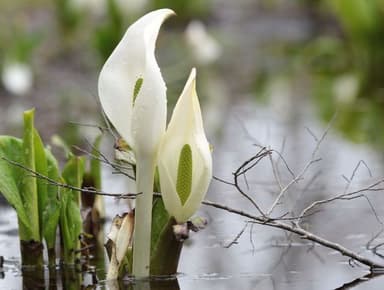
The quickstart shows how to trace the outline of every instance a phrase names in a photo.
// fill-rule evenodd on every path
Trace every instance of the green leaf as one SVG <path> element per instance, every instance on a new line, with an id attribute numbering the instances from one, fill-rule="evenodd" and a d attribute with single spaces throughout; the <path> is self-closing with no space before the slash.
<path id="1" fill-rule="evenodd" d="M 74 262 L 75 254 L 74 250 L 78 249 L 78 245 L 79 241 L 78 238 L 81 233 L 82 229 L 82 222 L 80 214 L 80 210 L 78 204 L 73 199 L 71 190 L 67 189 L 63 189 L 61 196 L 60 221 L 60 225 L 61 233 L 63 244 L 64 262 L 67 264 L 73 264 Z"/>
<path id="2" fill-rule="evenodd" d="M 56 233 L 59 221 L 60 215 L 60 202 L 57 200 L 51 200 L 48 204 L 43 213 L 43 235 L 45 239 L 47 246 L 48 249 L 52 249 L 55 247 L 56 241 Z"/>
<path id="3" fill-rule="evenodd" d="M 61 197 L 60 225 L 64 246 L 64 258 L 66 263 L 70 264 L 74 263 L 75 253 L 73 251 L 79 247 L 79 242 L 78 238 L 82 231 L 82 222 L 79 205 L 80 203 L 80 193 L 81 192 L 69 189 L 63 189 Z M 62 174 L 63 182 L 74 187 L 81 188 L 83 180 L 85 163 L 85 157 L 72 156 L 65 165 Z"/>
<path id="4" fill-rule="evenodd" d="M 20 168 L 11 164 L 3 158 L 22 164 L 23 160 L 22 152 L 22 141 L 17 138 L 9 136 L 0 136 L 0 192 L 5 198 L 11 206 L 15 208 L 19 220 L 24 226 L 28 232 L 32 231 L 29 218 L 25 210 L 19 189 L 20 183 L 26 173 Z"/>
<path id="5" fill-rule="evenodd" d="M 189 144 L 185 144 L 182 149 L 180 153 L 178 167 L 176 187 L 176 190 L 179 196 L 182 205 L 184 205 L 190 195 L 192 186 L 192 152 L 191 148 Z"/>
<path id="6" fill-rule="evenodd" d="M 33 127 L 33 140 L 34 144 L 35 162 L 35 171 L 44 176 L 48 175 L 47 161 L 46 154 L 43 143 L 39 134 L 37 130 Z M 47 181 L 38 177 L 36 180 L 39 211 L 39 221 L 40 235 L 43 236 L 43 213 L 47 206 Z"/>
<path id="7" fill-rule="evenodd" d="M 182 242 L 176 240 L 173 229 L 173 227 L 176 223 L 175 219 L 170 217 L 165 208 L 162 199 L 159 197 L 155 197 L 153 206 L 152 221 L 151 246 L 151 254 L 150 271 L 151 275 L 171 275 L 176 273 L 182 246 Z"/>
<path id="8" fill-rule="evenodd" d="M 85 167 L 85 159 L 84 157 L 72 156 L 65 165 L 63 170 L 62 172 L 62 176 L 64 179 L 66 184 L 70 185 L 74 187 L 81 188 L 83 180 L 84 173 Z M 80 192 L 78 191 L 74 191 L 73 189 L 72 194 L 73 198 L 76 202 L 78 205 L 80 201 Z"/>
<path id="9" fill-rule="evenodd" d="M 66 213 L 66 217 L 68 222 L 68 228 L 71 234 L 70 240 L 69 249 L 73 250 L 78 248 L 79 235 L 81 234 L 82 230 L 82 221 L 80 213 L 80 209 L 76 202 L 70 199 L 67 205 Z"/>
<path id="10" fill-rule="evenodd" d="M 155 196 L 154 198 L 152 212 L 152 221 L 151 242 L 151 253 L 153 254 L 156 250 L 157 243 L 162 231 L 164 230 L 164 228 L 167 224 L 170 218 L 169 214 L 168 213 L 165 208 L 164 204 L 161 197 Z"/>
<path id="11" fill-rule="evenodd" d="M 31 236 L 26 237 L 21 234 L 20 237 L 21 240 L 28 240 L 41 241 L 39 222 L 39 204 L 36 178 L 29 173 L 25 174 L 22 180 L 22 186 L 20 191 L 24 206 L 26 214 L 28 215 L 31 227 Z M 35 147 L 34 124 L 34 110 L 24 111 L 24 123 L 23 146 L 23 154 L 24 160 L 23 165 L 27 168 L 33 171 L 36 171 Z"/>
<path id="12" fill-rule="evenodd" d="M 56 241 L 56 232 L 59 221 L 60 213 L 60 203 L 58 194 L 59 192 L 59 188 L 57 185 L 49 184 L 47 186 L 47 204 L 43 212 L 43 235 L 46 241 L 48 249 L 54 248 Z M 47 163 L 47 177 L 52 180 L 59 182 L 59 170 L 57 161 L 52 154 L 47 148 L 45 152 Z"/>

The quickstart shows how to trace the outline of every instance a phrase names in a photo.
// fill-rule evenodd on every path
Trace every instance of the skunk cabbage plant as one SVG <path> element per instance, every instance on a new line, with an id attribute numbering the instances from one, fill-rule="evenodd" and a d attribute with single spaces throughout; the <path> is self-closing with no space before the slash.
<path id="1" fill-rule="evenodd" d="M 161 25 L 166 18 L 173 14 L 173 10 L 165 9 L 160 9 L 147 14 L 131 25 L 126 32 L 122 39 L 104 65 L 99 75 L 98 88 L 102 108 L 113 125 L 134 152 L 136 161 L 136 180 L 138 196 L 136 200 L 135 217 L 134 251 L 133 256 L 133 274 L 139 277 L 148 276 L 149 272 L 151 228 L 151 216 L 154 175 L 158 148 L 166 126 L 166 87 L 156 60 L 154 52 L 156 39 Z"/>

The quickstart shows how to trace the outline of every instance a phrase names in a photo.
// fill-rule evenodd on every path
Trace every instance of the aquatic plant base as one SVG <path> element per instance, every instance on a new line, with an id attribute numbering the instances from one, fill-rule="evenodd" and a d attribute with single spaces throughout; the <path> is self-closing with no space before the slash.
<path id="1" fill-rule="evenodd" d="M 183 242 L 177 239 L 174 233 L 174 225 L 176 225 L 176 221 L 174 219 L 170 219 L 167 225 L 161 234 L 157 248 L 162 250 L 158 250 L 151 258 L 151 263 L 150 274 L 154 276 L 169 275 L 173 275 L 177 273 L 177 269 L 182 248 Z"/>
<path id="2" fill-rule="evenodd" d="M 43 266 L 43 243 L 39 242 L 33 240 L 27 241 L 20 240 L 20 249 L 22 258 L 22 262 L 23 266 Z"/>

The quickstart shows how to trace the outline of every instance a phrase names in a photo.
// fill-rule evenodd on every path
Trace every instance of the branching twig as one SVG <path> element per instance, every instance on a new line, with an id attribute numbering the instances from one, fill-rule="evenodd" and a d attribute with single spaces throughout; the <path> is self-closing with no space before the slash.
<path id="1" fill-rule="evenodd" d="M 267 219 L 268 218 L 253 215 L 245 211 L 240 210 L 217 203 L 205 200 L 202 204 L 212 207 L 230 212 L 237 215 L 245 217 L 252 220 L 254 222 L 259 224 L 281 229 L 286 231 L 291 232 L 299 236 L 303 239 L 311 241 L 328 248 L 335 250 L 341 254 L 359 262 L 360 263 L 369 267 L 372 269 L 384 269 L 384 263 L 382 264 L 360 255 L 353 251 L 337 243 L 334 243 L 310 232 L 291 224 L 287 224 L 279 221 Z"/>
<path id="2" fill-rule="evenodd" d="M 124 199 L 132 199 L 137 198 L 135 197 L 141 193 L 108 193 L 101 191 L 96 190 L 92 188 L 81 188 L 62 183 L 56 181 L 25 166 L 17 162 L 11 160 L 5 157 L 0 158 L 6 161 L 10 164 L 14 166 L 18 167 L 30 173 L 33 177 L 37 178 L 42 179 L 48 182 L 48 184 L 76 191 L 94 194 L 112 197 Z"/>
<path id="3" fill-rule="evenodd" d="M 330 203 L 331 202 L 337 200 L 350 200 L 351 198 L 355 198 L 360 194 L 364 192 L 370 192 L 374 191 L 375 192 L 384 190 L 384 187 L 376 187 L 379 185 L 383 183 L 384 183 L 384 178 L 375 182 L 370 185 L 360 189 L 353 191 L 345 193 L 339 194 L 335 196 L 322 200 L 318 200 L 314 202 L 307 207 L 301 212 L 300 217 L 304 216 L 307 212 L 322 204 Z"/>
<path id="4" fill-rule="evenodd" d="M 129 174 L 124 170 L 130 171 L 134 170 L 132 168 L 133 164 L 127 163 L 129 167 L 118 164 L 114 162 L 111 162 L 101 151 L 96 148 L 87 140 L 86 141 L 89 146 L 99 154 L 99 156 L 97 156 L 88 151 L 77 146 L 73 146 L 76 150 L 89 156 L 92 158 L 97 160 L 109 166 L 120 174 L 127 176 L 130 180 L 135 180 L 135 176 Z"/>
<path id="5" fill-rule="evenodd" d="M 322 135 L 319 139 L 308 129 L 307 129 L 311 134 L 314 138 L 316 142 L 316 146 L 312 152 L 310 160 L 307 163 L 302 169 L 300 173 L 289 182 L 286 186 L 281 189 L 277 197 L 267 212 L 267 216 L 269 216 L 277 205 L 278 205 L 281 199 L 285 193 L 292 185 L 300 180 L 311 166 L 315 163 L 321 161 L 321 158 L 316 158 L 316 156 L 321 144 L 324 140 L 328 133 L 335 118 L 336 117 L 333 117 Z"/>
<path id="6" fill-rule="evenodd" d="M 244 192 L 239 183 L 238 178 L 243 175 L 259 163 L 262 159 L 272 153 L 264 147 L 256 154 L 249 159 L 242 163 L 233 174 L 234 178 L 234 185 L 235 187 L 241 195 L 247 199 L 258 211 L 262 216 L 265 216 L 265 214 L 258 204 L 254 201 L 252 197 L 245 192 Z"/>

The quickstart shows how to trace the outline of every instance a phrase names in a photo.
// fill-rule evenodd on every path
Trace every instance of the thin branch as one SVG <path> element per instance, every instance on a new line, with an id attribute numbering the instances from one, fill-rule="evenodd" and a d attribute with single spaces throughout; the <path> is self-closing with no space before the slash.
<path id="1" fill-rule="evenodd" d="M 359 262 L 360 263 L 367 266 L 371 269 L 384 269 L 384 264 L 379 263 L 368 258 L 360 255 L 349 249 L 337 243 L 335 243 L 321 237 L 294 225 L 281 222 L 275 220 L 271 220 L 265 217 L 257 216 L 244 211 L 221 204 L 205 200 L 203 203 L 204 205 L 227 211 L 228 212 L 251 219 L 255 223 L 281 229 L 286 231 L 291 232 L 299 236 L 303 239 L 311 241 L 328 248 L 335 250 L 341 254 Z"/>
<path id="2" fill-rule="evenodd" d="M 267 156 L 269 157 L 270 163 L 272 168 L 273 174 L 277 184 L 278 184 L 280 192 L 283 188 L 283 187 L 280 177 L 277 167 L 277 163 L 276 165 L 273 160 L 272 155 Z"/>
<path id="3" fill-rule="evenodd" d="M 110 161 L 109 160 L 101 151 L 96 149 L 87 139 L 86 141 L 89 146 L 99 154 L 99 156 L 97 156 L 88 151 L 77 146 L 73 146 L 74 148 L 80 152 L 89 156 L 107 165 L 113 169 L 118 173 L 124 175 L 130 179 L 135 181 L 135 177 L 124 171 L 125 170 L 130 171 L 134 170 L 132 168 L 132 164 L 128 163 L 127 163 L 129 167 L 124 166 Z"/>
<path id="4" fill-rule="evenodd" d="M 300 180 L 311 166 L 315 163 L 321 161 L 321 158 L 316 158 L 316 155 L 320 148 L 320 146 L 324 140 L 328 133 L 335 119 L 336 115 L 334 115 L 327 127 L 320 138 L 315 137 L 316 142 L 316 146 L 312 152 L 310 160 L 308 162 L 303 168 L 300 173 L 287 184 L 284 188 L 280 190 L 280 192 L 275 200 L 272 204 L 270 208 L 267 212 L 267 216 L 269 216 L 277 205 L 279 204 L 281 199 L 285 193 L 292 185 Z M 314 136 L 313 132 L 311 136 Z"/>
<path id="5" fill-rule="evenodd" d="M 109 131 L 110 128 L 108 127 L 104 127 L 99 125 L 93 124 L 85 123 L 70 121 L 68 123 L 72 125 L 80 126 L 83 127 L 87 127 L 99 129 L 102 132 L 100 133 L 105 133 L 103 132 Z"/>
<path id="6" fill-rule="evenodd" d="M 372 177 L 372 173 L 370 169 L 364 160 L 359 160 L 359 161 L 355 167 L 352 173 L 350 178 L 348 178 L 344 175 L 341 176 L 347 181 L 347 184 L 345 188 L 344 193 L 346 193 L 349 189 L 349 188 L 352 183 L 357 172 L 359 168 L 362 164 L 364 165 L 368 172 L 370 177 Z"/>
<path id="7" fill-rule="evenodd" d="M 270 215 L 274 209 L 279 203 L 281 199 L 287 190 L 295 183 L 302 179 L 303 176 L 307 171 L 313 164 L 318 162 L 322 160 L 320 158 L 318 159 L 311 159 L 304 167 L 301 172 L 284 187 L 280 190 L 280 192 L 268 211 L 267 210 L 267 215 Z"/>
<path id="8" fill-rule="evenodd" d="M 108 193 L 101 191 L 99 191 L 89 187 L 81 188 L 66 184 L 58 182 L 25 166 L 17 162 L 11 160 L 5 157 L 0 158 L 6 161 L 10 164 L 14 166 L 18 167 L 30 173 L 33 177 L 41 179 L 47 181 L 48 184 L 76 191 L 106 196 L 124 199 L 132 199 L 137 198 L 135 197 L 141 193 Z"/>
<path id="9" fill-rule="evenodd" d="M 295 174 L 294 173 L 289 166 L 287 162 L 283 156 L 282 153 L 274 149 L 270 149 L 272 153 L 276 153 L 279 157 L 277 161 L 276 162 L 277 164 L 280 160 L 284 162 L 285 167 L 292 177 L 293 178 L 295 178 Z"/>
<path id="10" fill-rule="evenodd" d="M 233 174 L 234 178 L 234 186 L 242 196 L 246 198 L 258 211 L 262 216 L 265 216 L 265 213 L 263 211 L 253 199 L 252 197 L 245 192 L 244 192 L 239 183 L 238 178 L 243 175 L 259 163 L 264 157 L 265 157 L 272 153 L 264 147 L 262 147 L 260 151 L 240 165 Z"/>
<path id="11" fill-rule="evenodd" d="M 324 204 L 329 203 L 336 200 L 348 200 L 361 193 L 366 192 L 375 192 L 384 190 L 384 187 L 376 187 L 379 185 L 383 183 L 384 179 L 381 179 L 366 187 L 353 191 L 345 193 L 342 193 L 338 195 L 322 200 L 318 200 L 314 202 L 307 207 L 301 212 L 300 217 L 304 215 L 309 211 L 320 205 Z"/>
<path id="12" fill-rule="evenodd" d="M 216 176 L 211 177 L 215 180 L 219 181 L 220 182 L 228 185 L 235 186 L 235 184 L 231 182 L 225 180 Z"/>
<path id="13" fill-rule="evenodd" d="M 238 242 L 238 241 L 245 231 L 249 224 L 249 222 L 246 222 L 244 226 L 231 242 L 227 244 L 227 245 L 223 247 L 225 248 L 229 248 L 235 244 L 239 243 Z"/>

